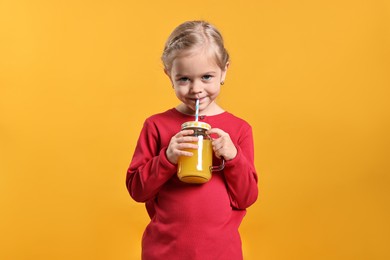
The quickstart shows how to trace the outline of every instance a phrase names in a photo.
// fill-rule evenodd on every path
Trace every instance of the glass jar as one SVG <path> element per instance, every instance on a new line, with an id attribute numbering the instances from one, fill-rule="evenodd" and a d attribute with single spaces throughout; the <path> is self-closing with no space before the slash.
<path id="1" fill-rule="evenodd" d="M 224 160 L 222 159 L 221 165 L 217 166 L 213 166 L 212 161 L 213 158 L 212 139 L 206 132 L 211 129 L 210 125 L 204 122 L 192 121 L 182 123 L 181 130 L 193 130 L 194 132 L 192 136 L 198 137 L 198 141 L 193 143 L 198 145 L 198 149 L 184 149 L 194 154 L 191 156 L 180 156 L 178 160 L 178 164 L 177 173 L 179 179 L 184 182 L 189 183 L 197 183 L 199 184 L 207 182 L 211 179 L 213 171 L 221 171 L 224 167 Z"/>

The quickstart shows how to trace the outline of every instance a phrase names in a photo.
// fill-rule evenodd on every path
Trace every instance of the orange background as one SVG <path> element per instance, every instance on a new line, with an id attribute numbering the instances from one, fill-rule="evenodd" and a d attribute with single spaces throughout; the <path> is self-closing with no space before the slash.
<path id="1" fill-rule="evenodd" d="M 141 236 L 148 219 L 144 206 L 131 200 L 125 188 L 125 173 L 145 117 L 177 105 L 177 101 L 159 59 L 165 41 L 172 29 L 184 20 L 207 19 L 221 29 L 232 58 L 231 65 L 219 101 L 224 108 L 250 122 L 253 126 L 256 151 L 256 165 L 260 178 L 259 187 L 261 192 L 258 202 L 250 208 L 241 228 L 245 259 L 344 259 L 390 259 L 388 246 L 390 239 L 389 168 L 390 5 L 388 1 L 349 1 L 345 0 L 313 1 L 224 1 L 220 0 L 187 2 L 179 1 L 44 1 L 2 0 L 0 7 L 0 259 L 139 259 Z"/>

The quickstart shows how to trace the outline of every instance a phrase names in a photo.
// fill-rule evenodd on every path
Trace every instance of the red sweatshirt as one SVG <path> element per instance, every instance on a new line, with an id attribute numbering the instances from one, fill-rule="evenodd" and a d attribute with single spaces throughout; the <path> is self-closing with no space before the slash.
<path id="1" fill-rule="evenodd" d="M 242 259 L 241 241 L 238 229 L 248 207 L 256 201 L 258 193 L 257 177 L 254 165 L 254 154 L 252 130 L 249 124 L 243 120 L 227 112 L 213 116 L 199 116 L 200 121 L 210 124 L 212 128 L 219 128 L 229 134 L 238 151 L 237 156 L 233 159 L 226 162 L 224 170 L 220 172 L 214 172 L 210 181 L 203 184 L 188 184 L 180 181 L 176 176 L 177 166 L 169 162 L 166 156 L 166 150 L 169 144 L 171 137 L 181 130 L 181 124 L 188 121 L 193 121 L 195 117 L 182 114 L 175 109 L 171 109 L 165 112 L 151 116 L 144 123 L 127 175 L 126 182 L 129 193 L 134 200 L 140 202 L 145 202 L 147 211 L 151 220 L 144 233 L 142 240 L 142 259 L 146 260 L 157 259 L 166 259 L 209 260 L 224 259 L 235 260 Z M 214 166 L 219 164 L 218 158 L 213 158 Z"/>

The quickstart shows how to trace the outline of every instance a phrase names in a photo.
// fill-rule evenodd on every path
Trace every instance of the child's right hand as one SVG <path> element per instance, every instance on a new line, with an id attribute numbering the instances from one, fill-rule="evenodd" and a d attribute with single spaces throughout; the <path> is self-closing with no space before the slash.
<path id="1" fill-rule="evenodd" d="M 185 149 L 197 149 L 198 145 L 194 142 L 198 142 L 198 137 L 192 136 L 190 135 L 192 135 L 194 131 L 192 130 L 182 130 L 171 138 L 169 145 L 166 151 L 166 155 L 169 161 L 174 164 L 177 164 L 179 156 L 192 156 L 193 154 L 194 153 L 184 150 Z"/>

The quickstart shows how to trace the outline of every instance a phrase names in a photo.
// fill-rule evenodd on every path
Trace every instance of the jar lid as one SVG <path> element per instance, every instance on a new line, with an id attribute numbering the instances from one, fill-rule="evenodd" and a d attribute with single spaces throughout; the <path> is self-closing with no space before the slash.
<path id="1" fill-rule="evenodd" d="M 206 130 L 210 130 L 211 128 L 212 127 L 208 124 L 204 122 L 194 121 L 188 121 L 190 122 L 186 122 L 181 125 L 182 129 L 193 128 L 201 128 Z"/>

